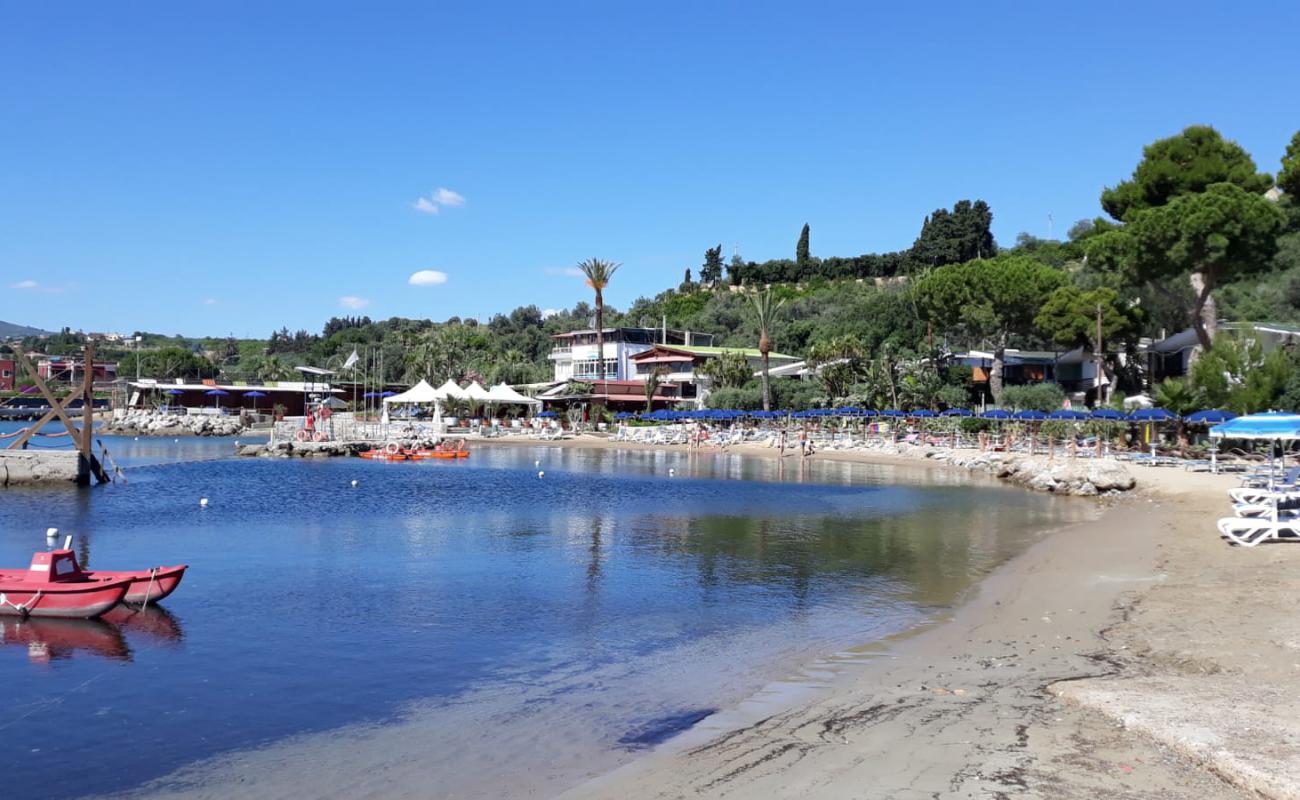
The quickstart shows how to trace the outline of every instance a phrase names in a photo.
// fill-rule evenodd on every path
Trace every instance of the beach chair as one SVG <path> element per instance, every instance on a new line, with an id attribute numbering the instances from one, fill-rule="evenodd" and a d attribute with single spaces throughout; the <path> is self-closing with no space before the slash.
<path id="1" fill-rule="evenodd" d="M 1237 546 L 1254 547 L 1266 541 L 1300 538 L 1300 517 L 1292 515 L 1285 515 L 1277 518 L 1252 518 L 1232 517 L 1220 519 L 1217 526 L 1221 536 Z"/>

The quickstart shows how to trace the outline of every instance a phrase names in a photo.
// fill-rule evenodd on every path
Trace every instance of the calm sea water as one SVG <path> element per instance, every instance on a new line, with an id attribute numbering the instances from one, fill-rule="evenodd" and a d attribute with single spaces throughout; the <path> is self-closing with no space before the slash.
<path id="1" fill-rule="evenodd" d="M 99 622 L 26 622 L 0 617 L 0 770 L 9 796 L 58 798 L 131 789 L 209 757 L 348 725 L 407 721 L 417 709 L 427 736 L 445 735 L 447 747 L 429 747 L 428 769 L 464 796 L 490 792 L 528 766 L 527 741 L 567 735 L 588 765 L 624 760 L 821 654 L 907 629 L 952 604 L 971 583 L 1058 523 L 1081 514 L 1079 505 L 1014 490 L 965 484 L 926 485 L 888 468 L 788 460 L 781 464 L 729 455 L 478 447 L 468 462 L 374 463 L 354 459 L 308 460 L 233 459 L 230 440 L 105 439 L 129 481 L 95 489 L 0 489 L 0 565 L 25 566 L 50 525 L 73 534 L 83 563 L 108 570 L 185 562 L 192 567 L 179 591 L 160 608 Z M 464 786 L 452 780 L 467 718 L 494 723 L 474 726 L 473 739 L 512 765 Z"/>

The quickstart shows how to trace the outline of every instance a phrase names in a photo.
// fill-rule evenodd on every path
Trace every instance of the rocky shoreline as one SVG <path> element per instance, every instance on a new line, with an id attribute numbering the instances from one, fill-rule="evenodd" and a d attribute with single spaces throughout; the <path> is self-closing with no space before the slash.
<path id="1" fill-rule="evenodd" d="M 996 452 L 969 452 L 931 447 L 921 448 L 913 448 L 916 456 L 987 474 L 1032 490 L 1086 497 L 1132 490 L 1136 484 L 1135 478 L 1124 464 L 1109 458 L 1050 459 L 1046 457 L 1018 455 Z"/>
<path id="2" fill-rule="evenodd" d="M 338 442 L 334 441 L 320 442 L 279 441 L 265 444 L 248 444 L 239 446 L 236 450 L 237 456 L 273 458 L 318 458 L 355 456 L 367 451 L 382 448 L 387 442 Z M 434 447 L 437 442 L 433 440 L 397 440 L 397 444 L 405 449 L 420 449 Z"/>
<path id="3" fill-rule="evenodd" d="M 232 436 L 244 434 L 249 430 L 237 416 L 180 415 L 141 410 L 133 410 L 122 416 L 104 422 L 102 429 L 104 433 L 118 435 L 153 436 Z"/>

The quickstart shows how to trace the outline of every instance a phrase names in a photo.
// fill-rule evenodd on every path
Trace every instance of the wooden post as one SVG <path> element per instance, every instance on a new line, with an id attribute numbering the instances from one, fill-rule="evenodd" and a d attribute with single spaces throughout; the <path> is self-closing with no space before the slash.
<path id="1" fill-rule="evenodd" d="M 26 372 L 51 407 L 50 411 L 18 441 L 24 443 L 42 426 L 48 422 L 51 414 L 58 418 L 64 425 L 80 454 L 82 463 L 86 469 L 86 482 L 89 482 L 89 475 L 93 474 L 98 482 L 103 483 L 111 479 L 91 450 L 91 413 L 88 408 L 83 415 L 86 423 L 84 432 L 75 424 L 65 409 L 66 404 L 75 396 L 75 391 L 63 399 L 57 398 L 23 351 L 15 349 L 14 354 L 17 362 Z M 84 396 L 90 398 L 94 373 L 88 371 L 83 388 Z M 88 348 L 88 352 L 94 352 Z"/>
<path id="2" fill-rule="evenodd" d="M 94 346 L 91 342 L 84 347 L 84 363 L 82 389 L 83 405 L 83 424 L 81 432 L 81 440 L 79 448 L 85 458 L 93 453 L 93 388 L 94 370 L 93 366 Z"/>

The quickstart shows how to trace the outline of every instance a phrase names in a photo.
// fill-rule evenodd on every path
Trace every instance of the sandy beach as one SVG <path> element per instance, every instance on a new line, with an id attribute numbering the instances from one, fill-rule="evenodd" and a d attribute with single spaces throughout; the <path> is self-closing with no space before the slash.
<path id="1" fill-rule="evenodd" d="M 592 774 L 561 741 L 536 742 L 535 751 L 548 769 L 521 777 L 507 797 L 620 798 L 742 797 L 889 798 L 1189 798 L 1300 797 L 1300 702 L 1300 622 L 1291 610 L 1300 594 L 1294 571 L 1300 547 L 1280 545 L 1238 550 L 1220 542 L 1212 522 L 1229 511 L 1224 492 L 1236 479 L 1165 468 L 1136 468 L 1140 488 L 1121 497 L 1061 501 L 1101 504 L 1098 518 L 1054 532 L 986 578 L 954 612 L 921 630 L 832 658 L 792 696 L 776 684 L 610 773 Z M 339 730 L 219 758 L 133 795 L 192 797 L 475 797 L 451 776 L 432 776 L 422 764 L 422 724 L 417 713 L 410 722 Z M 941 471 L 955 468 L 903 456 L 834 451 L 813 458 L 895 464 L 903 468 Z M 471 733 L 464 746 L 465 771 L 520 769 L 477 750 Z M 585 438 L 558 442 L 496 440 L 483 446 L 617 447 L 604 440 Z M 773 450 L 737 448 L 753 457 L 777 457 Z"/>

